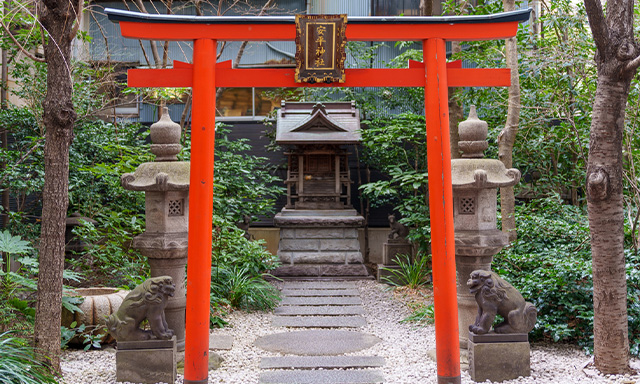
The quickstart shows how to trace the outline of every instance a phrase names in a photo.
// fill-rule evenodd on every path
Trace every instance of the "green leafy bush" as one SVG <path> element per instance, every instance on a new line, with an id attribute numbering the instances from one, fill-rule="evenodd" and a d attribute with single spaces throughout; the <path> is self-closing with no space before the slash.
<path id="1" fill-rule="evenodd" d="M 88 243 L 94 244 L 89 249 L 76 259 L 67 261 L 79 272 L 83 273 L 88 284 L 93 285 L 122 286 L 131 289 L 149 277 L 148 264 L 140 252 L 132 247 L 132 239 L 144 230 L 144 219 L 142 215 L 124 209 L 119 211 L 114 210 L 102 212 L 93 217 L 97 224 L 86 222 L 81 226 L 74 228 L 74 233 Z"/>
<path id="2" fill-rule="evenodd" d="M 222 299 L 232 307 L 236 308 L 254 310 L 266 310 L 274 308 L 279 301 L 279 291 L 262 277 L 262 275 L 255 275 L 246 267 L 240 267 L 234 265 L 215 268 L 212 273 L 212 296 Z"/>
<path id="3" fill-rule="evenodd" d="M 426 136 L 424 116 L 406 113 L 391 117 L 381 117 L 368 122 L 368 127 L 362 130 L 362 161 L 385 175 L 384 179 L 361 185 L 360 190 L 363 196 L 370 201 L 373 207 L 378 207 L 387 204 L 393 204 L 395 209 L 401 216 L 398 221 L 410 228 L 410 234 L 406 237 L 417 245 L 420 252 L 427 253 L 429 249 L 430 239 L 430 224 L 428 204 L 428 182 L 426 148 Z"/>
<path id="4" fill-rule="evenodd" d="M 249 240 L 244 237 L 244 232 L 227 220 L 218 216 L 214 216 L 213 227 L 212 281 L 211 286 L 212 291 L 211 300 L 214 307 L 219 303 L 227 304 L 235 308 L 264 310 L 273 308 L 279 300 L 278 290 L 264 279 L 262 275 L 278 266 L 278 258 L 267 251 L 262 240 L 254 241 Z"/>
<path id="5" fill-rule="evenodd" d="M 518 289 L 526 300 L 532 302 L 538 310 L 538 319 L 532 335 L 534 339 L 549 338 L 555 341 L 575 341 L 588 348 L 592 347 L 593 327 L 593 308 L 591 254 L 589 243 L 589 231 L 586 213 L 578 207 L 562 204 L 559 198 L 546 198 L 516 208 L 516 221 L 518 228 L 518 240 L 495 256 L 493 269 Z"/>
<path id="6" fill-rule="evenodd" d="M 44 363 L 39 360 L 33 348 L 29 346 L 25 340 L 11 336 L 10 332 L 0 333 L 0 382 L 4 383 L 19 384 L 32 384 L 55 383 L 57 382 L 55 378 Z"/>

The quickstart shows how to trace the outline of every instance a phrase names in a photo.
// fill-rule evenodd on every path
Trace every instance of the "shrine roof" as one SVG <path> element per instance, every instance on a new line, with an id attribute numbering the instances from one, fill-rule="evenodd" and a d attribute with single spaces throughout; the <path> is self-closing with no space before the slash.
<path id="1" fill-rule="evenodd" d="M 360 119 L 359 112 L 355 107 L 354 102 L 329 102 L 325 103 L 307 102 L 283 102 L 278 114 L 276 136 L 276 144 L 307 144 L 311 143 L 324 144 L 357 144 L 360 140 Z"/>

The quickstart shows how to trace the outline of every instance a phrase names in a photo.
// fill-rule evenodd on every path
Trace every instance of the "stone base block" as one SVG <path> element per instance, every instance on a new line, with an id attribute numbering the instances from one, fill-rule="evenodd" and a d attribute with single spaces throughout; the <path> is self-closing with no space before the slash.
<path id="1" fill-rule="evenodd" d="M 383 264 L 392 265 L 398 265 L 394 260 L 400 255 L 408 255 L 411 259 L 413 256 L 413 248 L 411 244 L 407 242 L 387 242 L 383 244 L 383 252 L 382 256 L 383 260 Z"/>
<path id="2" fill-rule="evenodd" d="M 295 265 L 284 265 L 276 269 L 271 273 L 275 276 L 281 277 L 351 277 L 368 276 L 368 272 L 366 268 L 363 264 L 297 264 Z"/>
<path id="3" fill-rule="evenodd" d="M 175 383 L 176 379 L 176 372 L 177 354 L 176 339 L 174 335 L 173 340 L 155 340 L 131 342 L 119 342 L 116 354 L 116 380 L 120 382 L 126 382 L 152 384 L 160 382 L 169 383 Z"/>
<path id="4" fill-rule="evenodd" d="M 530 347 L 526 334 L 497 334 L 477 335 L 469 333 L 468 349 L 469 367 L 470 378 L 476 382 L 482 382 L 489 380 L 493 382 L 497 382 L 515 379 L 521 376 L 525 377 L 530 375 Z"/>
<path id="5" fill-rule="evenodd" d="M 376 279 L 378 282 L 387 283 L 387 279 L 389 279 L 396 283 L 401 283 L 394 278 L 395 276 L 390 270 L 398 270 L 401 268 L 397 265 L 383 264 L 377 264 L 377 268 Z"/>

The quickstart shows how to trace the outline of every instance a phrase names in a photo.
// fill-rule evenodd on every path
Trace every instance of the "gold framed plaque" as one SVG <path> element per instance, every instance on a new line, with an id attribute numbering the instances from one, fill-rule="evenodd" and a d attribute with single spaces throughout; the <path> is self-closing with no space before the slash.
<path id="1" fill-rule="evenodd" d="M 296 15 L 296 63 L 295 82 L 317 83 L 319 82 L 328 83 L 338 82 L 342 84 L 345 80 L 344 62 L 345 58 L 345 34 L 347 19 L 347 15 Z"/>

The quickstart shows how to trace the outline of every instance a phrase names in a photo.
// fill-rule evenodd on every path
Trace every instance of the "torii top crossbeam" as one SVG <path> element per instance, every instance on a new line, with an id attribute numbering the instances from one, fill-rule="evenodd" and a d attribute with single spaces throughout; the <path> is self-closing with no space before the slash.
<path id="1" fill-rule="evenodd" d="M 344 34 L 348 41 L 421 41 L 423 45 L 423 62 L 411 62 L 407 69 L 347 69 L 344 83 L 321 84 L 295 83 L 293 69 L 232 69 L 230 62 L 216 64 L 216 41 L 259 41 L 294 40 L 296 36 L 295 17 L 215 17 L 145 14 L 106 8 L 110 21 L 119 22 L 122 36 L 137 39 L 194 41 L 193 64 L 174 62 L 174 69 L 142 69 L 129 71 L 129 85 L 137 87 L 192 87 L 192 135 L 189 220 L 185 357 L 185 384 L 208 383 L 208 352 L 213 176 L 215 121 L 215 87 L 308 87 L 329 86 L 352 87 L 425 87 L 425 113 L 426 119 L 434 294 L 438 383 L 447 384 L 460 383 L 454 236 L 449 138 L 448 86 L 509 86 L 509 69 L 461 69 L 459 63 L 446 63 L 445 41 L 464 41 L 502 39 L 515 36 L 519 22 L 529 20 L 530 9 L 483 16 L 419 17 L 350 17 Z"/>

